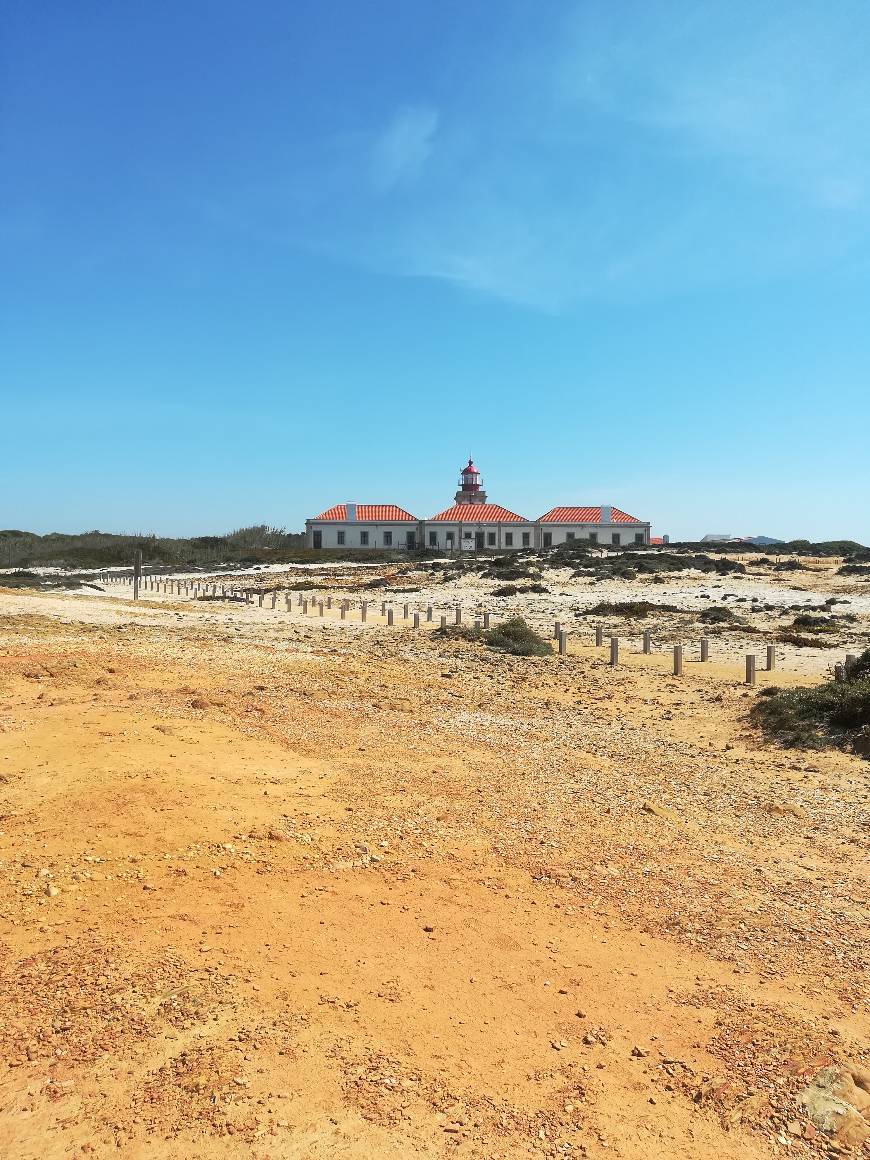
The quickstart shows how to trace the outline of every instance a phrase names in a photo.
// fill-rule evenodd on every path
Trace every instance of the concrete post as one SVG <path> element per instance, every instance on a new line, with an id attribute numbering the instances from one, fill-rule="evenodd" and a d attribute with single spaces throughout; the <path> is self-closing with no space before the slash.
<path id="1" fill-rule="evenodd" d="M 420 625 L 420 615 L 418 611 L 413 614 L 413 628 L 418 629 Z"/>
<path id="2" fill-rule="evenodd" d="M 619 655 L 619 638 L 616 636 L 610 636 L 610 665 L 615 667 L 618 663 Z"/>
<path id="3" fill-rule="evenodd" d="M 340 608 L 340 617 L 342 620 L 346 619 L 346 610 L 347 612 L 346 606 L 343 601 Z"/>
<path id="4" fill-rule="evenodd" d="M 561 629 L 559 636 L 559 655 L 567 655 L 567 630 Z"/>
<path id="5" fill-rule="evenodd" d="M 768 644 L 766 648 L 766 671 L 774 671 L 776 664 L 776 648 L 774 644 Z"/>
<path id="6" fill-rule="evenodd" d="M 601 625 L 597 625 L 595 629 L 595 643 L 597 647 L 603 645 L 603 628 Z"/>
<path id="7" fill-rule="evenodd" d="M 258 607 L 261 608 L 263 607 L 264 599 L 264 593 L 260 592 L 258 595 Z"/>
<path id="8" fill-rule="evenodd" d="M 561 623 L 556 619 L 554 626 L 553 639 L 558 640 L 560 636 L 561 630 Z"/>
<path id="9" fill-rule="evenodd" d="M 447 618 L 445 614 L 440 617 L 440 629 L 445 630 L 447 626 Z"/>
<path id="10" fill-rule="evenodd" d="M 756 656 L 753 654 L 747 654 L 745 657 L 745 684 L 754 686 L 756 683 Z"/>
<path id="11" fill-rule="evenodd" d="M 700 644 L 700 659 L 703 663 L 709 660 L 709 642 L 708 638 L 702 638 Z"/>
<path id="12" fill-rule="evenodd" d="M 292 606 L 292 598 L 289 593 L 285 595 L 285 610 L 290 613 Z"/>
<path id="13" fill-rule="evenodd" d="M 683 645 L 675 645 L 673 652 L 673 675 L 678 676 L 683 675 Z"/>
<path id="14" fill-rule="evenodd" d="M 483 615 L 483 628 L 487 631 L 490 627 L 490 611 L 485 611 Z"/>
<path id="15" fill-rule="evenodd" d="M 308 614 L 308 601 L 306 597 L 302 603 L 302 610 L 303 614 Z"/>
<path id="16" fill-rule="evenodd" d="M 392 626 L 394 622 L 394 612 L 393 608 L 389 608 L 387 612 L 387 622 L 388 626 Z"/>
<path id="17" fill-rule="evenodd" d="M 651 653 L 651 631 L 647 629 L 643 631 L 643 641 L 642 650 L 645 655 Z"/>
<path id="18" fill-rule="evenodd" d="M 481 619 L 474 619 L 474 627 L 475 631 L 481 631 Z"/>
<path id="19" fill-rule="evenodd" d="M 133 579 L 133 600 L 139 600 L 139 590 L 142 572 L 142 551 L 138 549 L 134 552 Z"/>
<path id="20" fill-rule="evenodd" d="M 843 663 L 836 663 L 834 667 L 834 680 L 837 682 L 842 682 L 846 680 L 845 667 Z"/>
<path id="21" fill-rule="evenodd" d="M 407 620 L 409 616 L 409 604 L 405 603 L 403 606 L 403 619 Z"/>
<path id="22" fill-rule="evenodd" d="M 318 602 L 318 615 L 323 618 L 324 615 L 324 603 L 322 600 Z"/>
<path id="23" fill-rule="evenodd" d="M 382 617 L 386 616 L 386 601 L 381 601 L 381 610 L 380 614 Z"/>
<path id="24" fill-rule="evenodd" d="M 367 622 L 367 615 L 368 601 L 362 601 L 360 610 L 361 614 L 361 622 Z"/>
<path id="25" fill-rule="evenodd" d="M 461 623 L 462 619 L 462 610 L 460 605 L 457 605 L 455 611 L 455 622 L 457 625 Z"/>
<path id="26" fill-rule="evenodd" d="M 853 671 L 857 663 L 858 658 L 856 654 L 847 654 L 844 663 L 844 673 L 847 678 L 851 677 Z"/>
<path id="27" fill-rule="evenodd" d="M 427 622 L 431 622 L 433 619 L 433 608 L 431 604 L 427 606 L 426 614 L 426 618 Z"/>
<path id="28" fill-rule="evenodd" d="M 332 608 L 332 597 L 330 594 L 327 599 L 327 608 L 330 609 Z"/>

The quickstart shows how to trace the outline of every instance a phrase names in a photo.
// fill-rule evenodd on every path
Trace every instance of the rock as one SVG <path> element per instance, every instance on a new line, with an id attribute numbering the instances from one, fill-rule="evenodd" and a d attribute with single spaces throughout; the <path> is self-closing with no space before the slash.
<path id="1" fill-rule="evenodd" d="M 802 807 L 791 804 L 771 803 L 767 803 L 765 807 L 766 812 L 771 815 L 782 816 L 792 816 L 796 818 L 804 818 L 807 816 L 806 812 Z"/>
<path id="2" fill-rule="evenodd" d="M 201 697 L 194 697 L 191 702 L 191 708 L 201 710 L 209 708 L 209 702 Z"/>
<path id="3" fill-rule="evenodd" d="M 870 1113 L 870 1079 L 863 1068 L 857 1066 L 854 1070 L 831 1065 L 820 1070 L 799 1096 L 798 1101 L 816 1128 L 834 1137 L 839 1143 L 849 1147 L 857 1147 L 870 1138 L 870 1116 L 861 1113 Z"/>
<path id="4" fill-rule="evenodd" d="M 60 894 L 60 889 L 55 885 L 51 883 L 47 883 L 45 887 L 44 892 L 46 896 L 51 897 L 55 897 Z"/>
<path id="5" fill-rule="evenodd" d="M 673 821 L 675 822 L 680 820 L 679 816 L 676 812 L 648 801 L 642 805 L 642 811 L 664 820 Z"/>

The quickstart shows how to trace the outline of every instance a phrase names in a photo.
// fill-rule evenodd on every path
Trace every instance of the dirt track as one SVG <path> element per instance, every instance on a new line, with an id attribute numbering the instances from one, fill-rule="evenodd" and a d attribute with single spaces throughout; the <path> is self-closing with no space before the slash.
<path id="1" fill-rule="evenodd" d="M 398 628 L 357 630 L 265 616 L 256 610 L 123 605 L 115 600 L 27 595 L 1 597 L 0 684 L 0 1005 L 0 1157 L 100 1155 L 171 1157 L 577 1156 L 752 1157 L 810 1154 L 836 1146 L 813 1129 L 796 1100 L 808 1077 L 827 1063 L 867 1062 L 867 765 L 842 753 L 800 754 L 763 747 L 745 723 L 749 695 L 725 670 L 689 668 L 680 682 L 655 658 L 610 669 L 595 649 L 543 660 L 514 658 Z"/>

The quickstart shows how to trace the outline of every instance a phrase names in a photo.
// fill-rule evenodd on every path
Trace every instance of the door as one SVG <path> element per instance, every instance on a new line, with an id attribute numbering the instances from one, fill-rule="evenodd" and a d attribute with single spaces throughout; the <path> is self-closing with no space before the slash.
<path id="1" fill-rule="evenodd" d="M 407 549 L 411 551 L 415 550 L 416 542 L 415 532 L 409 530 L 406 535 Z"/>
<path id="2" fill-rule="evenodd" d="M 313 549 L 322 549 L 322 530 L 313 530 Z"/>
<path id="3" fill-rule="evenodd" d="M 475 547 L 477 551 L 483 551 L 485 545 L 484 536 L 484 532 L 476 532 L 475 537 Z"/>
<path id="4" fill-rule="evenodd" d="M 543 535 L 543 547 L 547 548 L 552 546 L 552 533 L 546 531 Z"/>

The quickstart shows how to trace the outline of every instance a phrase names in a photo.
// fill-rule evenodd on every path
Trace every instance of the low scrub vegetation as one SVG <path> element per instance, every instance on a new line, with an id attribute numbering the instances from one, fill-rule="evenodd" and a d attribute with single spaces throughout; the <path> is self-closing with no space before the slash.
<path id="1" fill-rule="evenodd" d="M 491 592 L 492 597 L 510 597 L 522 594 L 532 593 L 537 594 L 545 594 L 550 591 L 546 586 L 540 583 L 531 583 L 533 584 L 521 585 L 507 584 L 498 587 Z"/>
<path id="2" fill-rule="evenodd" d="M 815 636 L 803 634 L 790 629 L 781 629 L 775 635 L 776 642 L 792 645 L 796 647 L 829 648 L 837 648 L 837 643 L 822 636 Z"/>
<path id="3" fill-rule="evenodd" d="M 698 619 L 701 623 L 709 625 L 738 624 L 742 623 L 742 618 L 725 606 L 712 606 L 703 610 L 699 615 Z"/>
<path id="4" fill-rule="evenodd" d="M 756 701 L 750 715 L 764 732 L 784 745 L 817 748 L 829 746 L 850 747 L 863 756 L 870 756 L 870 649 L 860 655 L 857 665 L 845 681 L 830 680 L 819 686 L 785 690 L 775 687 L 766 688 Z"/>
<path id="5" fill-rule="evenodd" d="M 489 647 L 512 655 L 523 656 L 539 656 L 550 655 L 552 651 L 550 643 L 531 628 L 523 618 L 518 617 L 503 622 L 484 633 L 484 640 Z"/>
<path id="6" fill-rule="evenodd" d="M 677 613 L 684 611 L 675 606 L 667 604 L 658 604 L 646 601 L 632 601 L 618 602 L 602 601 L 586 610 L 580 615 L 589 616 L 616 616 L 634 619 L 645 618 L 651 614 L 662 613 Z"/>

